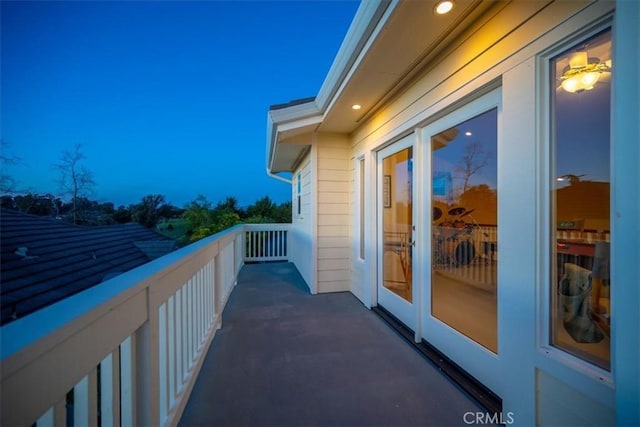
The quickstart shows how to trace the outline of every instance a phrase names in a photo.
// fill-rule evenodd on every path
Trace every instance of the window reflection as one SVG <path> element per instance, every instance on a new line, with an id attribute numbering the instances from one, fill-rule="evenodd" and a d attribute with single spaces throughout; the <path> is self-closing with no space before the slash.
<path id="1" fill-rule="evenodd" d="M 497 229 L 497 110 L 493 109 L 431 137 L 432 161 L 432 242 L 431 307 L 432 315 L 492 351 L 497 353 L 497 264 L 498 260 Z"/>
<path id="2" fill-rule="evenodd" d="M 610 257 L 610 103 L 611 37 L 608 31 L 578 45 L 551 60 L 553 88 L 553 172 L 552 217 L 555 228 L 553 239 L 553 260 L 551 330 L 551 344 L 606 369 L 610 368 Z M 575 81 L 567 82 L 572 77 Z"/>

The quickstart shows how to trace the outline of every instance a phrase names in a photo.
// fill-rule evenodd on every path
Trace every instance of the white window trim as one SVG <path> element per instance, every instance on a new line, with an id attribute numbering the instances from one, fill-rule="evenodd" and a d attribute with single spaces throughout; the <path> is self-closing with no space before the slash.
<path id="1" fill-rule="evenodd" d="M 552 183 L 551 174 L 555 169 L 551 152 L 553 142 L 551 136 L 551 95 L 550 66 L 552 58 L 581 42 L 601 32 L 612 28 L 612 16 L 608 15 L 606 18 L 580 32 L 565 38 L 538 55 L 536 63 L 537 69 L 537 86 L 539 90 L 537 96 L 537 128 L 542 130 L 537 139 L 539 155 L 536 159 L 536 169 L 539 173 L 537 180 L 538 207 L 537 224 L 539 246 L 536 251 L 539 262 L 538 299 L 536 312 L 538 329 L 536 333 L 538 353 L 537 365 L 560 378 L 564 378 L 574 385 L 582 383 L 587 379 L 598 382 L 613 390 L 614 363 L 611 357 L 611 372 L 604 369 L 561 348 L 551 344 L 551 306 L 552 248 L 554 228 L 551 219 L 552 195 Z M 592 391 L 592 387 L 584 387 L 585 392 Z M 607 396 L 593 396 L 601 400 Z M 612 172 L 611 178 L 614 185 Z"/>

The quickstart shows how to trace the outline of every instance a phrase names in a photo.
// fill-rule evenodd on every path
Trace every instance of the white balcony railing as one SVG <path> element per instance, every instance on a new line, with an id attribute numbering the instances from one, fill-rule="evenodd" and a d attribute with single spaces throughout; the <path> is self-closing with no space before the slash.
<path id="1" fill-rule="evenodd" d="M 185 406 L 205 355 L 217 329 L 221 327 L 221 314 L 237 279 L 238 272 L 245 261 L 287 260 L 289 224 L 263 224 L 259 225 L 239 225 L 197 242 L 0 328 L 1 352 L 0 412 L 2 425 L 20 426 L 79 425 L 84 426 L 177 425 Z"/>

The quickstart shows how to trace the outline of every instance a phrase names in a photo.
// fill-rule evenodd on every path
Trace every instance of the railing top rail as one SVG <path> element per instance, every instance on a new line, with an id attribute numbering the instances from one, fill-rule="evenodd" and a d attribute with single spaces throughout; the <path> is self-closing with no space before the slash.
<path id="1" fill-rule="evenodd" d="M 143 288 L 148 285 L 145 281 L 155 275 L 160 274 L 165 270 L 175 268 L 200 251 L 224 237 L 244 230 L 244 225 L 240 224 L 208 237 L 159 258 L 90 288 L 86 290 L 5 325 L 0 328 L 0 362 L 34 343 L 77 318 L 90 312 L 111 300 L 123 295 L 129 291 L 134 291 L 136 287 Z"/>
<path id="2" fill-rule="evenodd" d="M 285 230 L 289 230 L 291 225 L 292 224 L 286 223 L 268 223 L 264 224 L 244 224 L 245 230 L 248 231 L 256 231 Z"/>

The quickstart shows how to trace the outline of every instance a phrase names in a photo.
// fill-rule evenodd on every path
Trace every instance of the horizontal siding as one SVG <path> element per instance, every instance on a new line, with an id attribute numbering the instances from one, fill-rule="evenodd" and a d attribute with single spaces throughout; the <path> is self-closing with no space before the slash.
<path id="1" fill-rule="evenodd" d="M 350 243 L 348 237 L 336 237 L 318 236 L 318 246 L 324 248 L 350 248 Z"/>
<path id="2" fill-rule="evenodd" d="M 349 202 L 349 192 L 323 192 L 318 195 L 318 204 L 329 203 L 345 203 L 345 204 Z"/>
<path id="3" fill-rule="evenodd" d="M 301 203 L 300 201 L 301 215 L 297 214 L 297 183 L 294 179 L 294 184 L 292 189 L 293 203 L 292 221 L 294 225 L 291 231 L 291 239 L 292 249 L 289 253 L 289 258 L 294 264 L 309 287 L 313 283 L 314 277 L 313 262 L 311 254 L 313 253 L 313 237 L 311 215 L 312 209 L 311 204 L 312 184 L 311 159 L 309 153 L 302 163 L 300 168 L 293 173 L 296 178 L 299 171 L 301 178 Z"/>
<path id="4" fill-rule="evenodd" d="M 334 215 L 342 215 L 349 216 L 349 205 L 345 203 L 341 204 L 331 203 L 320 203 L 318 211 L 319 215 L 329 214 Z"/>
<path id="5" fill-rule="evenodd" d="M 319 180 L 323 181 L 336 182 L 342 182 L 340 183 L 348 182 L 351 176 L 351 172 L 347 170 L 323 169 L 319 171 Z"/>
<path id="6" fill-rule="evenodd" d="M 318 189 L 319 193 L 329 192 L 327 193 L 349 194 L 351 190 L 350 190 L 348 181 L 343 182 L 329 181 L 318 181 Z"/>
<path id="7" fill-rule="evenodd" d="M 350 280 L 331 280 L 329 281 L 319 281 L 319 292 L 327 293 L 330 292 L 342 292 L 349 291 L 350 287 Z"/>
<path id="8" fill-rule="evenodd" d="M 318 217 L 318 226 L 341 226 L 343 225 L 348 226 L 349 220 L 349 216 L 347 215 L 326 214 Z"/>
<path id="9" fill-rule="evenodd" d="M 349 184 L 351 177 L 349 170 L 350 151 L 347 138 L 343 135 L 319 134 L 317 171 L 318 177 L 318 207 L 317 242 L 319 254 L 317 267 L 319 292 L 343 291 L 349 290 L 348 281 L 350 276 L 349 235 Z M 346 256 L 342 257 L 336 257 L 336 252 L 341 249 L 345 250 Z"/>
<path id="10" fill-rule="evenodd" d="M 328 138 L 322 138 L 321 143 L 321 149 L 318 153 L 318 158 L 319 164 L 323 164 L 326 160 L 330 160 L 334 159 L 339 160 L 349 159 L 350 150 L 348 145 L 349 143 L 348 138 L 344 137 L 346 136 L 339 135 L 340 142 L 328 142 Z"/>
<path id="11" fill-rule="evenodd" d="M 318 227 L 319 233 L 320 234 L 326 237 L 348 237 L 349 233 L 350 227 L 346 225 L 342 225 L 338 226 L 322 226 Z"/>
<path id="12" fill-rule="evenodd" d="M 348 158 L 348 154 L 342 159 L 333 158 L 323 159 L 319 159 L 318 164 L 318 170 L 340 171 L 344 171 L 348 170 L 348 165 L 349 161 Z"/>
<path id="13" fill-rule="evenodd" d="M 332 271 L 339 270 L 341 271 L 348 270 L 350 266 L 350 260 L 343 258 L 337 258 L 333 259 L 318 259 L 318 271 Z"/>
<path id="14" fill-rule="evenodd" d="M 319 156 L 320 159 L 325 158 L 344 158 L 348 154 L 349 150 L 348 146 L 349 140 L 347 136 L 342 134 L 337 133 L 333 134 L 321 133 L 319 139 L 320 142 L 323 149 Z"/>
<path id="15" fill-rule="evenodd" d="M 351 254 L 350 252 L 350 248 L 346 247 L 340 248 L 318 248 L 318 259 L 327 259 L 340 258 L 349 259 Z"/>
<path id="16" fill-rule="evenodd" d="M 318 278 L 319 282 L 329 282 L 336 281 L 343 282 L 347 280 L 348 278 L 347 274 L 349 270 L 341 269 L 334 270 L 318 270 Z"/>

